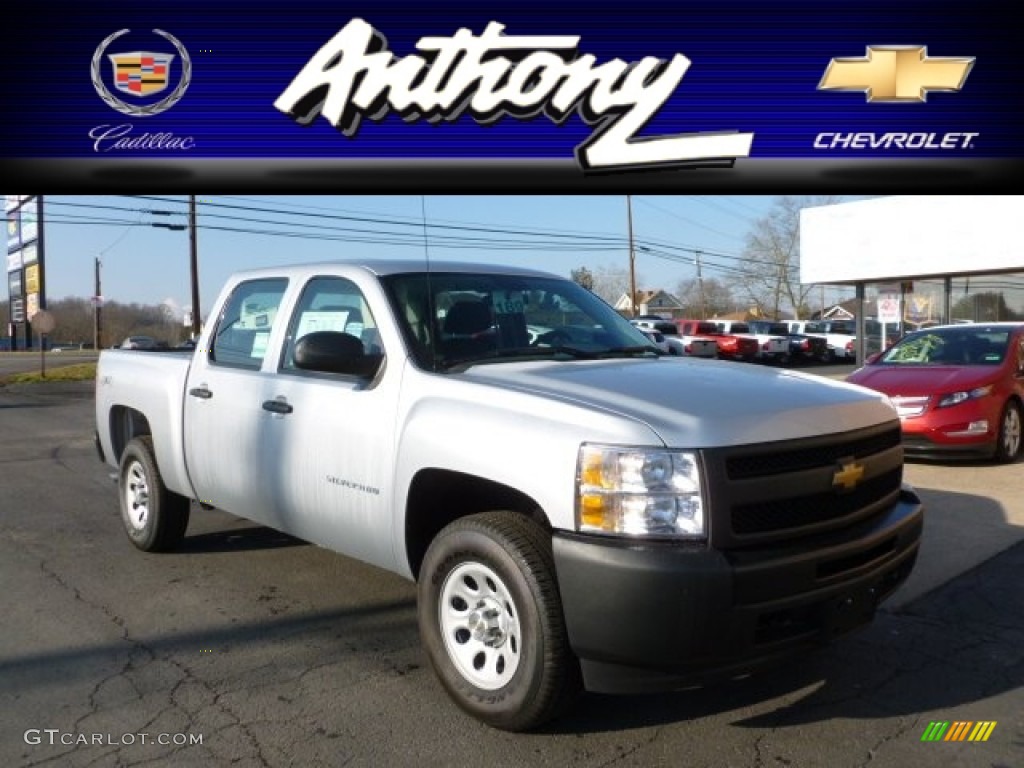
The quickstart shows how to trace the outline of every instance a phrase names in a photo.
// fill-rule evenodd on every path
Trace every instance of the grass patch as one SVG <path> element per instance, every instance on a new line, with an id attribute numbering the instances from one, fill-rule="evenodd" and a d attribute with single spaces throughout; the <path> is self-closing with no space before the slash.
<path id="1" fill-rule="evenodd" d="M 0 384 L 28 384 L 52 382 L 87 381 L 95 379 L 96 371 L 96 363 L 83 363 L 79 364 L 51 367 L 47 366 L 45 378 L 38 371 L 13 374 L 0 378 Z"/>

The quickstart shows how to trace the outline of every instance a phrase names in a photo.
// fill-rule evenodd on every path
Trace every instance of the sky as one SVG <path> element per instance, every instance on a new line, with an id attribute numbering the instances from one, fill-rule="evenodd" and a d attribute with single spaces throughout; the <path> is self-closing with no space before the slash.
<path id="1" fill-rule="evenodd" d="M 206 315 L 228 276 L 237 270 L 336 259 L 385 258 L 429 258 L 516 264 L 568 276 L 572 268 L 629 268 L 627 197 L 623 195 L 591 196 L 403 195 L 381 196 L 253 196 L 197 196 L 200 303 Z M 106 300 L 152 304 L 168 302 L 179 309 L 190 305 L 189 234 L 152 224 L 186 225 L 187 196 L 75 196 L 44 196 L 47 298 L 92 297 L 95 259 L 101 260 L 102 294 Z M 663 289 L 674 293 L 680 281 L 696 277 L 696 251 L 700 251 L 704 276 L 733 281 L 749 229 L 771 209 L 775 196 L 663 196 L 631 195 L 638 289 Z M 839 289 L 829 289 L 839 300 Z"/>

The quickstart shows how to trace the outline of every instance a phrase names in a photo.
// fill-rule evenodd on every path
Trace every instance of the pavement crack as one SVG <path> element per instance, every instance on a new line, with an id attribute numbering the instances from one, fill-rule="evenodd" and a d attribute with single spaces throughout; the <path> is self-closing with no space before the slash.
<path id="1" fill-rule="evenodd" d="M 909 717 L 899 718 L 900 726 L 895 731 L 884 736 L 868 748 L 866 759 L 862 762 L 858 764 L 857 768 L 863 768 L 873 762 L 879 754 L 880 750 L 890 743 L 905 736 L 909 732 L 916 729 L 920 721 L 918 717 Z"/>
<path id="2" fill-rule="evenodd" d="M 635 754 L 642 749 L 652 744 L 658 740 L 661 735 L 663 729 L 659 727 L 653 730 L 649 737 L 643 739 L 629 747 L 625 747 L 621 745 L 616 745 L 617 753 L 613 758 L 599 764 L 601 768 L 613 765 L 625 760 Z"/>

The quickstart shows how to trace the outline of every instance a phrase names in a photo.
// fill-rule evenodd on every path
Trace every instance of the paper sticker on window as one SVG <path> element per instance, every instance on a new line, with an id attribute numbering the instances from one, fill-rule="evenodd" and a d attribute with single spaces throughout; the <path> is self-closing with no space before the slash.
<path id="1" fill-rule="evenodd" d="M 261 332 L 254 335 L 252 348 L 250 356 L 254 358 L 261 359 L 265 356 L 268 344 L 270 333 L 268 332 Z"/>
<path id="2" fill-rule="evenodd" d="M 492 294 L 492 301 L 495 313 L 499 315 L 523 314 L 525 310 L 525 304 L 522 291 L 505 291 L 495 290 Z"/>
<path id="3" fill-rule="evenodd" d="M 328 331 L 343 332 L 349 315 L 349 311 L 321 311 L 309 310 L 302 314 L 295 336 L 297 340 L 307 334 L 318 331 Z"/>

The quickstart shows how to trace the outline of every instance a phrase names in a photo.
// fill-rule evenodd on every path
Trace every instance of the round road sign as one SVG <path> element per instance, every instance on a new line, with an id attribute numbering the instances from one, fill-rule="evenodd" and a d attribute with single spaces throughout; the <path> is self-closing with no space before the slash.
<path id="1" fill-rule="evenodd" d="M 56 321 L 53 314 L 45 310 L 40 310 L 32 316 L 30 321 L 33 328 L 38 334 L 48 334 L 52 332 L 56 326 Z"/>

